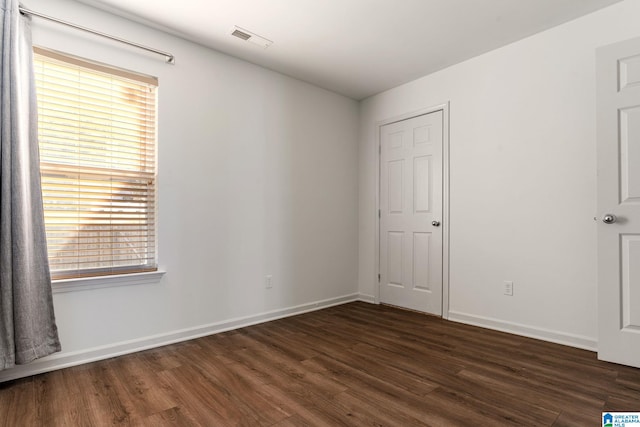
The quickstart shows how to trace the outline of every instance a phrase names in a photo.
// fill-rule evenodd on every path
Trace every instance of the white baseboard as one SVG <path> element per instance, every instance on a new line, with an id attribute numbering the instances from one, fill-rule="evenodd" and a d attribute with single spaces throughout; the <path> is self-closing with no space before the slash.
<path id="1" fill-rule="evenodd" d="M 375 296 L 361 293 L 359 294 L 358 295 L 358 300 L 360 301 L 369 303 L 374 304 L 376 303 L 375 298 Z"/>
<path id="2" fill-rule="evenodd" d="M 249 316 L 227 320 L 210 324 L 141 338 L 69 353 L 59 353 L 38 360 L 26 365 L 20 365 L 0 372 L 0 383 L 6 381 L 101 360 L 193 339 L 257 324 L 305 313 L 360 300 L 360 294 L 353 294 L 340 297 L 323 300 Z"/>
<path id="3" fill-rule="evenodd" d="M 448 320 L 514 334 L 579 348 L 592 351 L 597 351 L 597 339 L 593 338 L 540 328 L 533 327 L 521 324 L 480 316 L 462 313 L 453 311 L 449 311 L 449 315 Z"/>

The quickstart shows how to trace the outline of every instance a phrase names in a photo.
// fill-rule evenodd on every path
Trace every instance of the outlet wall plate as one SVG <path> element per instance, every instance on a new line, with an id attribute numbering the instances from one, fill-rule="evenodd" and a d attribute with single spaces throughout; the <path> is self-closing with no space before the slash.
<path id="1" fill-rule="evenodd" d="M 504 281 L 503 284 L 503 291 L 504 295 L 511 296 L 513 296 L 513 281 Z"/>

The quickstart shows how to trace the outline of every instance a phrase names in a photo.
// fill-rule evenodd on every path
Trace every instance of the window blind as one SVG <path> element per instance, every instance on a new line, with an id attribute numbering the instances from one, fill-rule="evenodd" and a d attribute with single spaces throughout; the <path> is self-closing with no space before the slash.
<path id="1" fill-rule="evenodd" d="M 39 143 L 43 198 L 49 259 L 53 279 L 156 270 L 156 103 L 157 79 L 67 56 L 56 52 L 34 48 L 34 64 L 38 103 Z"/>

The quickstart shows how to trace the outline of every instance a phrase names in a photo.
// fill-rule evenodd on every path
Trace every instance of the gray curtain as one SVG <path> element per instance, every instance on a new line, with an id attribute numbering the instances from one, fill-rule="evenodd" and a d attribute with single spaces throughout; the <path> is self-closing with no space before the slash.
<path id="1" fill-rule="evenodd" d="M 1 41 L 0 74 L 0 243 L 0 370 L 16 365 L 26 363 L 61 350 L 54 315 L 43 215 L 37 135 L 37 115 L 31 39 L 30 18 L 20 15 L 17 0 L 0 0 L 1 7 L 0 32 Z"/>

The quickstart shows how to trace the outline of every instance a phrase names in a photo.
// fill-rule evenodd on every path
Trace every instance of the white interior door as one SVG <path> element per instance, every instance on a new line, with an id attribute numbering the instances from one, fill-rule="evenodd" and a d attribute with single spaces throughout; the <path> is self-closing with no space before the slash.
<path id="1" fill-rule="evenodd" d="M 380 144 L 380 302 L 442 316 L 443 268 L 442 262 L 443 164 L 443 111 L 431 113 L 390 124 L 381 127 Z"/>
<path id="2" fill-rule="evenodd" d="M 598 139 L 598 219 L 598 322 L 599 326 L 598 355 L 600 359 L 640 368 L 640 38 L 598 49 L 597 61 L 598 108 L 597 112 Z"/>

